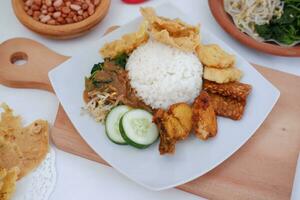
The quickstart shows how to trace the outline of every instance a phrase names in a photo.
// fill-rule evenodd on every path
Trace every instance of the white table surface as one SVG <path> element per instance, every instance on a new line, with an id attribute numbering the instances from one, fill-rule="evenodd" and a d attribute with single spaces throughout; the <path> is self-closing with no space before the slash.
<path id="1" fill-rule="evenodd" d="M 67 199 L 77 200 L 84 199 L 118 199 L 129 200 L 138 199 L 202 199 L 196 196 L 174 189 L 158 192 L 149 191 L 127 179 L 111 168 L 99 164 L 61 151 L 57 149 L 57 169 L 58 175 L 56 188 L 51 197 L 52 200 Z M 76 39 L 65 41 L 59 41 L 46 39 L 28 30 L 19 23 L 13 13 L 9 0 L 1 1 L 0 12 L 0 42 L 15 37 L 27 37 L 39 41 L 54 50 L 62 54 L 71 56 L 79 52 L 81 46 L 97 41 L 108 27 L 112 25 L 122 25 L 139 15 L 138 9 L 140 5 L 149 5 L 154 6 L 162 3 L 162 0 L 151 0 L 146 3 L 138 5 L 125 5 L 119 0 L 112 0 L 111 8 L 108 14 L 101 24 L 92 32 L 85 36 Z M 251 62 L 290 73 L 300 75 L 300 58 L 289 58 L 274 56 L 258 52 L 243 46 L 228 35 L 217 25 L 209 10 L 207 0 L 172 0 L 180 9 L 203 26 L 205 26 L 226 42 L 236 49 L 247 59 Z M 52 94 L 35 90 L 12 89 L 6 87 L 0 86 L 0 101 L 6 99 L 10 99 L 14 105 L 24 105 L 21 107 L 15 107 L 16 112 L 24 112 L 25 123 L 31 121 L 32 115 L 25 113 L 24 108 L 26 102 L 30 102 L 30 98 L 42 98 L 47 108 L 42 116 L 48 116 L 49 121 L 53 123 L 56 114 L 58 103 L 56 97 Z"/>

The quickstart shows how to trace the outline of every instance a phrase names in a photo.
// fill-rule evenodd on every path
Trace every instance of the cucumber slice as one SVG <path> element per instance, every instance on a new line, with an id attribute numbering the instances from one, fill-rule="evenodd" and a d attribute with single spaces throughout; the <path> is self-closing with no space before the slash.
<path id="1" fill-rule="evenodd" d="M 125 115 L 121 118 L 120 125 L 120 131 L 122 136 L 127 143 L 134 147 L 142 149 L 147 147 L 153 143 L 157 140 L 159 134 L 158 129 L 155 123 L 152 122 L 152 118 L 153 116 L 148 112 L 144 110 L 138 109 L 134 109 L 130 111 L 124 114 Z"/>
<path id="2" fill-rule="evenodd" d="M 126 144 L 126 142 L 121 135 L 119 128 L 120 119 L 121 119 L 123 115 L 131 109 L 130 107 L 123 105 L 119 106 L 117 106 L 110 111 L 106 118 L 105 125 L 106 133 L 109 139 L 113 142 L 117 144 Z"/>

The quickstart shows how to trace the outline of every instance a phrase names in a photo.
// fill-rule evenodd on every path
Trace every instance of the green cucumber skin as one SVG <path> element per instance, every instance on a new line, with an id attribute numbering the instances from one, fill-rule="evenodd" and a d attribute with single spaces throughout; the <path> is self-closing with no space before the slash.
<path id="1" fill-rule="evenodd" d="M 129 138 L 127 136 L 125 133 L 124 129 L 122 123 L 123 125 L 123 120 L 124 114 L 120 121 L 119 127 L 121 135 L 123 138 L 127 143 L 128 144 L 136 148 L 140 149 L 144 149 L 148 147 L 157 141 L 159 137 L 152 143 L 148 145 L 146 145 L 138 144 L 133 141 Z"/>
<path id="2" fill-rule="evenodd" d="M 114 143 L 118 145 L 128 145 L 128 143 L 127 142 L 123 143 L 120 143 L 113 140 L 109 137 L 106 127 L 105 128 L 105 132 L 109 140 Z"/>
<path id="3" fill-rule="evenodd" d="M 125 140 L 125 143 L 117 142 L 111 139 L 108 133 L 106 123 L 107 118 L 109 114 L 110 113 L 108 113 L 105 118 L 105 123 L 104 121 L 105 127 L 105 133 L 110 141 L 118 145 L 128 145 L 128 144 Z M 110 112 L 114 109 L 118 107 L 118 106 L 119 105 L 115 106 L 110 110 Z"/>

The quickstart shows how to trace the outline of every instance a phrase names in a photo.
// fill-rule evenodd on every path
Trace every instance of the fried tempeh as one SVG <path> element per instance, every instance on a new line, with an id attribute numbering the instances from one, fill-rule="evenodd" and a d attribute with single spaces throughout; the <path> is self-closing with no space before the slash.
<path id="1" fill-rule="evenodd" d="M 238 101 L 237 99 L 229 98 L 231 97 L 226 97 L 215 94 L 210 93 L 210 98 L 214 109 L 217 115 L 230 118 L 234 120 L 239 120 L 242 118 L 246 104 L 246 101 Z"/>
<path id="2" fill-rule="evenodd" d="M 225 97 L 230 97 L 236 99 L 240 101 L 245 101 L 250 93 L 252 88 L 251 85 L 238 82 L 234 82 L 222 84 L 219 84 L 211 81 L 205 80 L 204 79 L 203 89 L 209 93 L 216 94 L 218 94 Z"/>
<path id="3" fill-rule="evenodd" d="M 211 101 L 210 97 L 208 93 L 204 91 L 202 91 L 198 97 L 195 100 L 193 104 L 193 114 L 192 118 L 193 122 L 193 126 L 195 134 L 199 139 L 205 140 L 216 135 L 217 133 L 217 120 L 213 105 Z"/>

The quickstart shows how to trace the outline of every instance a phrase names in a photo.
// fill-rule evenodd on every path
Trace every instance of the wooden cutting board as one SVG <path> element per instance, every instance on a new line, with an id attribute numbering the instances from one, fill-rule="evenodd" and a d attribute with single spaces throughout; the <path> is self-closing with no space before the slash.
<path id="1" fill-rule="evenodd" d="M 277 103 L 272 111 L 263 124 L 249 141 L 233 155 L 220 165 L 208 173 L 177 188 L 210 199 L 253 199 L 257 200 L 264 199 L 290 199 L 297 158 L 300 148 L 300 77 L 254 65 L 257 70 L 259 71 L 281 91 L 281 95 Z M 50 50 L 46 47 L 32 40 L 21 38 L 14 38 L 0 44 L 0 83 L 10 87 L 27 88 L 36 88 L 51 91 L 53 91 L 47 76 L 49 70 L 68 59 L 68 57 L 60 55 Z M 105 161 L 90 148 L 77 132 L 74 128 L 60 105 L 56 120 L 51 132 L 52 140 L 57 147 L 63 150 L 100 163 L 108 165 Z M 27 60 L 27 63 L 21 66 L 16 66 L 13 62 L 21 58 Z"/>

